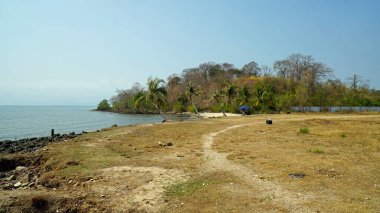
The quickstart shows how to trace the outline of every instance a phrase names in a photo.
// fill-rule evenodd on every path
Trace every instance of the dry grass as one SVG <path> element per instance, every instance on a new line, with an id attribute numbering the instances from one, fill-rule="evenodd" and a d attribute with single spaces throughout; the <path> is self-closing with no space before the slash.
<path id="1" fill-rule="evenodd" d="M 273 126 L 260 123 L 244 128 L 236 129 L 218 137 L 215 148 L 222 152 L 227 152 L 229 159 L 247 166 L 263 177 L 271 177 L 269 181 L 275 182 L 296 193 L 310 193 L 317 198 L 306 204 L 313 209 L 317 209 L 323 212 L 375 212 L 379 210 L 380 196 L 379 182 L 380 178 L 380 130 L 380 120 L 378 116 L 373 117 L 349 116 L 326 116 L 310 115 L 308 116 L 275 116 Z M 306 177 L 302 179 L 295 179 L 289 178 L 288 174 L 297 172 L 305 173 Z M 307 134 L 299 134 L 299 129 L 306 125 L 311 131 Z"/>
<path id="2" fill-rule="evenodd" d="M 380 208 L 380 165 L 380 115 L 376 114 L 365 115 L 325 114 L 293 114 L 289 115 L 270 115 L 274 125 L 266 125 L 265 121 L 268 115 L 258 115 L 239 117 L 221 118 L 172 123 L 113 128 L 99 133 L 91 133 L 67 142 L 50 145 L 47 151 L 43 151 L 44 161 L 41 167 L 44 172 L 40 178 L 41 183 L 57 187 L 59 193 L 68 193 L 75 197 L 81 195 L 86 203 L 77 209 L 87 209 L 89 199 L 95 209 L 116 211 L 120 208 L 133 209 L 137 211 L 152 211 L 156 208 L 164 212 L 290 212 L 287 206 L 275 201 L 276 197 L 270 194 L 266 195 L 260 194 L 262 190 L 259 185 L 252 184 L 240 175 L 225 171 L 210 171 L 204 166 L 208 160 L 204 156 L 203 135 L 220 131 L 234 125 L 244 124 L 248 126 L 232 129 L 215 136 L 213 149 L 221 153 L 225 153 L 230 161 L 253 171 L 259 181 L 272 183 L 291 193 L 301 196 L 311 195 L 303 205 L 313 211 L 330 212 L 378 212 Z M 160 181 L 161 174 L 152 173 L 150 168 L 158 168 L 169 177 L 172 171 L 185 175 L 187 180 L 178 179 L 165 186 L 162 200 L 158 199 L 156 203 L 145 201 L 138 203 L 121 203 L 125 200 L 133 200 L 134 195 L 145 191 L 144 187 L 153 181 Z M 131 172 L 124 175 L 113 168 L 119 167 L 138 168 L 135 173 Z M 301 179 L 289 178 L 289 173 L 305 173 L 305 177 Z M 173 146 L 159 147 L 158 142 L 172 142 Z M 300 128 L 308 127 L 309 134 L 300 134 Z M 103 173 L 109 167 L 115 174 Z M 123 200 L 117 193 L 124 195 Z"/>

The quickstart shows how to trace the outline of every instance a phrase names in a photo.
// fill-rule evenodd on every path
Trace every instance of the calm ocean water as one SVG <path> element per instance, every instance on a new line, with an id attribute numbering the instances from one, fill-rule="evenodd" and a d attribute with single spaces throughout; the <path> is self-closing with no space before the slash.
<path id="1" fill-rule="evenodd" d="M 110 113 L 106 112 L 90 111 L 96 107 L 80 107 L 34 106 L 0 106 L 0 141 L 9 139 L 11 140 L 32 137 L 50 136 L 51 129 L 55 129 L 55 133 L 68 133 L 74 131 L 78 133 L 84 130 L 95 130 L 111 126 L 114 124 L 120 125 L 118 126 L 133 124 L 162 122 L 162 117 L 155 115 L 133 115 Z"/>

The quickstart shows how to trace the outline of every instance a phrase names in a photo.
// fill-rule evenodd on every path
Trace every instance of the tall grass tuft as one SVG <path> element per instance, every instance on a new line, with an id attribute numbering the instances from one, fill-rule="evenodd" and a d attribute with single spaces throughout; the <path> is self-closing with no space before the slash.
<path id="1" fill-rule="evenodd" d="M 323 154 L 324 152 L 324 150 L 323 149 L 318 147 L 313 147 L 315 148 L 311 148 L 309 151 L 312 153 L 317 154 Z"/>
<path id="2" fill-rule="evenodd" d="M 308 134 L 309 133 L 309 129 L 307 127 L 303 127 L 299 129 L 299 132 L 303 134 Z"/>

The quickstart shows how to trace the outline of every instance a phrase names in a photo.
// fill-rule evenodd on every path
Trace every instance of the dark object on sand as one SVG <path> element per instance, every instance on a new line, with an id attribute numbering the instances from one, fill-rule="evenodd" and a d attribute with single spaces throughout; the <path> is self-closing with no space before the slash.
<path id="1" fill-rule="evenodd" d="M 48 202 L 46 198 L 42 196 L 36 196 L 31 199 L 32 203 L 32 205 L 35 209 L 40 210 L 46 210 L 46 209 L 48 206 Z"/>
<path id="2" fill-rule="evenodd" d="M 0 172 L 7 171 L 15 169 L 17 165 L 16 166 L 16 161 L 12 159 L 2 158 L 0 158 Z"/>
<path id="3" fill-rule="evenodd" d="M 303 173 L 291 173 L 293 174 L 289 174 L 289 177 L 296 179 L 298 179 L 303 178 L 307 175 Z"/>
<path id="4" fill-rule="evenodd" d="M 267 119 L 266 122 L 266 124 L 272 125 L 272 120 L 271 119 Z"/>
<path id="5" fill-rule="evenodd" d="M 243 115 L 249 115 L 250 114 L 250 110 L 248 106 L 243 105 L 243 107 L 242 105 L 239 109 L 239 111 L 243 113 Z"/>

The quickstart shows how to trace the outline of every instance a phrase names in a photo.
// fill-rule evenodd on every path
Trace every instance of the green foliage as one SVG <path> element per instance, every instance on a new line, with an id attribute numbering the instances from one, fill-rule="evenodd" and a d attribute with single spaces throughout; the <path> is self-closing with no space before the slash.
<path id="1" fill-rule="evenodd" d="M 311 153 L 318 154 L 323 154 L 324 152 L 325 151 L 321 148 L 317 147 L 314 147 L 309 150 Z"/>
<path id="2" fill-rule="evenodd" d="M 110 111 L 111 109 L 111 107 L 106 99 L 104 99 L 98 104 L 97 109 L 97 110 L 102 111 Z"/>
<path id="3" fill-rule="evenodd" d="M 309 129 L 307 127 L 303 127 L 299 129 L 299 132 L 303 134 L 309 134 Z"/>
<path id="4" fill-rule="evenodd" d="M 188 196 L 201 189 L 206 187 L 214 182 L 212 179 L 208 178 L 201 178 L 199 179 L 191 180 L 184 182 L 180 183 L 176 183 L 166 187 L 166 195 L 172 197 L 184 197 Z"/>
<path id="5" fill-rule="evenodd" d="M 340 137 L 345 138 L 347 137 L 347 134 L 344 132 L 340 134 Z"/>
<path id="6" fill-rule="evenodd" d="M 150 105 L 152 106 L 162 114 L 162 110 L 165 106 L 167 99 L 166 100 L 166 95 L 167 95 L 165 87 L 162 84 L 165 82 L 161 79 L 157 78 L 149 78 L 147 83 L 148 89 L 147 91 L 143 93 L 139 93 L 135 98 L 135 107 L 138 107 Z"/>
<path id="7" fill-rule="evenodd" d="M 191 105 L 187 106 L 187 111 L 192 113 L 196 113 L 196 112 L 195 108 Z"/>
<path id="8" fill-rule="evenodd" d="M 187 86 L 186 90 L 185 95 L 190 101 L 192 105 L 192 109 L 191 111 L 189 110 L 191 112 L 193 112 L 197 114 L 197 115 L 199 114 L 198 111 L 197 107 L 195 105 L 193 98 L 194 96 L 198 96 L 201 94 L 197 92 L 194 86 L 191 81 L 190 81 Z"/>
<path id="9" fill-rule="evenodd" d="M 186 111 L 186 107 L 180 102 L 178 101 L 174 103 L 172 109 L 173 111 L 177 113 L 181 112 L 185 112 Z"/>
<path id="10" fill-rule="evenodd" d="M 368 88 L 368 86 L 357 84 L 353 87 L 335 79 L 326 79 L 332 71 L 325 65 L 316 61 L 311 57 L 299 54 L 293 54 L 285 59 L 274 62 L 273 68 L 278 76 L 265 75 L 256 62 L 252 61 L 239 69 L 228 63 L 203 63 L 196 67 L 183 70 L 182 74 L 169 76 L 167 85 L 162 79 L 154 78 L 149 78 L 146 88 L 136 84 L 127 90 L 121 90 L 111 99 L 112 111 L 124 113 L 155 113 L 169 111 L 180 112 L 187 110 L 198 114 L 198 109 L 209 110 L 216 112 L 239 112 L 238 107 L 244 105 L 250 108 L 251 113 L 282 112 L 290 112 L 290 106 L 318 106 L 322 107 L 339 106 L 380 106 L 380 91 Z"/>
<path id="11" fill-rule="evenodd" d="M 277 111 L 290 112 L 290 107 L 293 105 L 294 101 L 294 95 L 292 93 L 288 92 L 284 94 L 280 94 L 275 97 L 275 101 L 276 109 Z"/>

